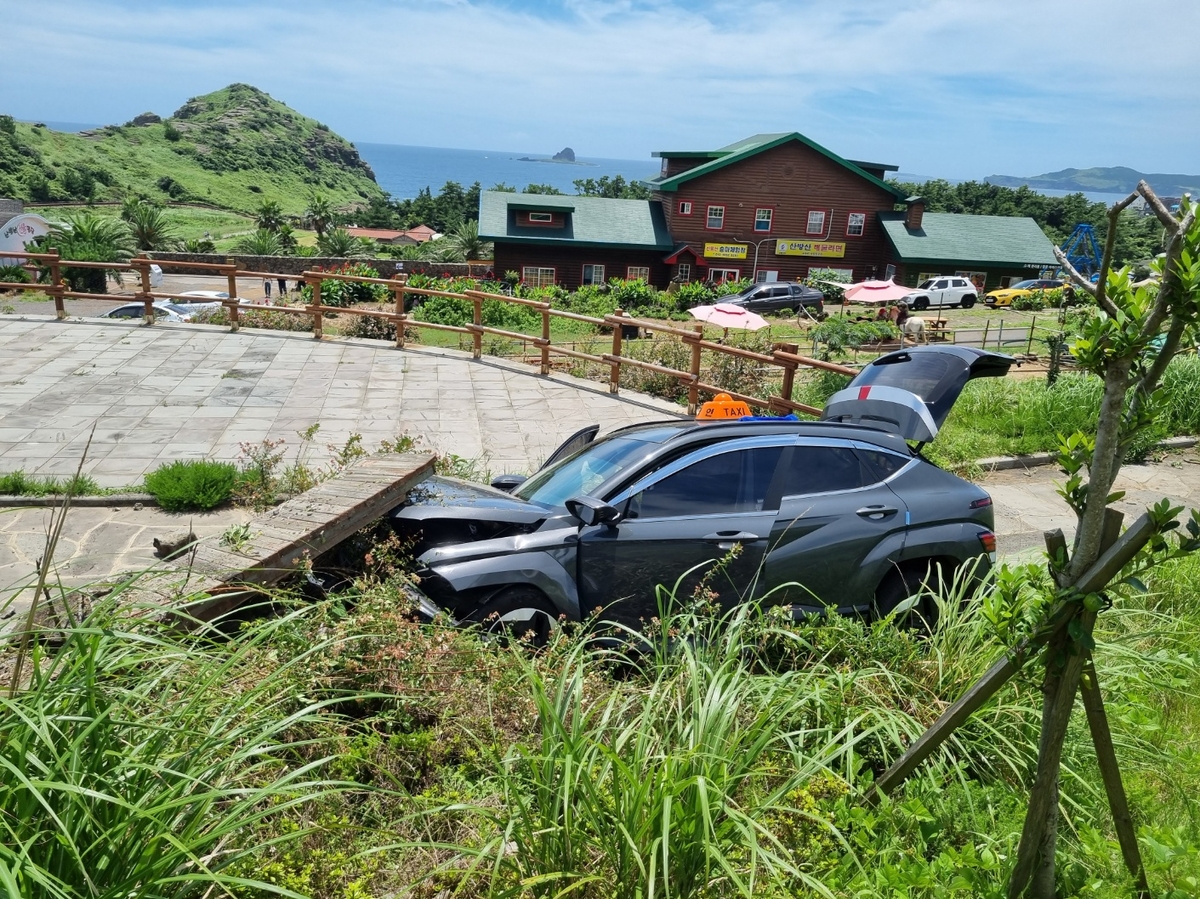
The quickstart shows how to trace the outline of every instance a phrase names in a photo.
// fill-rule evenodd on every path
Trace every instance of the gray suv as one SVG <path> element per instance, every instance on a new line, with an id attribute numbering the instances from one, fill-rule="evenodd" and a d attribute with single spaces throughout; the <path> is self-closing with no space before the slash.
<path id="1" fill-rule="evenodd" d="M 720 298 L 719 302 L 734 304 L 754 313 L 789 311 L 799 313 L 803 309 L 816 318 L 823 314 L 824 295 L 817 289 L 798 282 L 765 282 L 751 287 L 741 293 Z"/>
<path id="2" fill-rule="evenodd" d="M 414 541 L 422 594 L 456 617 L 468 621 L 501 620 L 517 628 L 545 631 L 558 616 L 578 621 L 600 608 L 603 618 L 635 627 L 659 613 L 655 587 L 681 585 L 680 597 L 688 595 L 708 564 L 740 549 L 720 572 L 714 586 L 725 606 L 764 596 L 801 616 L 831 607 L 844 614 L 885 615 L 912 592 L 935 563 L 946 572 L 984 554 L 984 571 L 996 552 L 991 498 L 979 487 L 940 469 L 920 457 L 919 446 L 933 439 L 966 382 L 973 377 L 1005 375 L 1013 359 L 968 347 L 918 347 L 887 354 L 866 367 L 847 387 L 830 398 L 821 422 L 769 419 L 705 423 L 675 420 L 625 427 L 593 441 L 594 431 L 574 437 L 578 445 L 528 478 L 502 481 L 512 492 L 445 478 L 431 478 L 391 515 L 396 530 Z"/>

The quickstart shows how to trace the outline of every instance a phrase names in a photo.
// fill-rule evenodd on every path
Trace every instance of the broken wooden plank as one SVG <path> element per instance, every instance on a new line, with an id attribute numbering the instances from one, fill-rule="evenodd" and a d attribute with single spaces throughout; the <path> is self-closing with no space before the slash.
<path id="1" fill-rule="evenodd" d="M 365 458 L 335 477 L 249 521 L 245 526 L 249 535 L 239 551 L 213 544 L 201 544 L 176 567 L 189 573 L 189 582 L 208 595 L 182 608 L 180 618 L 206 621 L 235 609 L 254 595 L 254 588 L 266 588 L 303 569 L 311 559 L 323 553 L 377 520 L 405 500 L 410 488 L 432 474 L 434 455 L 425 452 Z"/>

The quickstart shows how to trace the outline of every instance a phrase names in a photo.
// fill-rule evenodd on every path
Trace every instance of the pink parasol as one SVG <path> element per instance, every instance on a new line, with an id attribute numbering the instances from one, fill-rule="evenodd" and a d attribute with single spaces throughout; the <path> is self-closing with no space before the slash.
<path id="1" fill-rule="evenodd" d="M 737 305 L 729 303 L 719 303 L 714 305 L 701 305 L 688 310 L 693 317 L 703 322 L 727 329 L 734 328 L 755 331 L 768 326 L 768 322 L 760 316 Z"/>
<path id="2" fill-rule="evenodd" d="M 877 304 L 897 302 L 912 292 L 912 288 L 896 284 L 891 280 L 882 281 L 874 280 L 868 280 L 847 286 L 845 290 L 845 298 L 852 302 L 868 304 Z"/>

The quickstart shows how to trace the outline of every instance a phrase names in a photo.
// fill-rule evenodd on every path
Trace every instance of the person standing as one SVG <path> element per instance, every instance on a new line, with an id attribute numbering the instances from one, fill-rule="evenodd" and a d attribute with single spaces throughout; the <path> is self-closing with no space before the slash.
<path id="1" fill-rule="evenodd" d="M 265 296 L 265 302 L 269 305 L 271 301 L 271 282 L 269 278 L 263 280 L 263 288 Z"/>
<path id="2" fill-rule="evenodd" d="M 278 291 L 278 295 L 281 300 L 287 295 L 287 280 L 283 277 L 277 278 Z"/>

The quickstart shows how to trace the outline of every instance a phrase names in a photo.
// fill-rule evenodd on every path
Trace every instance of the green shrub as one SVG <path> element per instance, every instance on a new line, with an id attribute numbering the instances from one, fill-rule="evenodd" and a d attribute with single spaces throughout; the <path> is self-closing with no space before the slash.
<path id="1" fill-rule="evenodd" d="M 372 316 L 358 315 L 351 315 L 348 322 L 340 328 L 342 336 L 364 339 L 396 340 L 396 324 L 390 320 Z"/>
<path id="2" fill-rule="evenodd" d="M 832 352 L 839 352 L 848 346 L 856 348 L 868 343 L 896 338 L 900 333 L 898 328 L 889 321 L 856 322 L 841 316 L 831 316 L 811 332 L 812 339 L 824 344 Z"/>
<path id="3" fill-rule="evenodd" d="M 473 303 L 467 300 L 462 300 L 450 297 L 432 296 L 424 298 L 414 312 L 414 317 L 419 320 L 439 324 L 461 327 L 473 321 L 474 311 Z"/>
<path id="4" fill-rule="evenodd" d="M 639 311 L 659 304 L 659 291 L 641 279 L 625 280 L 613 278 L 608 285 L 609 293 L 615 303 L 615 308 L 621 308 L 626 311 Z"/>
<path id="5" fill-rule="evenodd" d="M 32 282 L 29 274 L 23 266 L 0 264 L 0 282 L 17 283 L 23 284 Z"/>
<path id="6" fill-rule="evenodd" d="M 106 492 L 88 475 L 76 475 L 64 480 L 52 477 L 40 477 L 26 475 L 21 469 L 11 473 L 0 476 L 0 495 L 23 496 L 40 496 L 59 495 L 69 493 L 74 496 L 95 495 Z"/>
<path id="7" fill-rule="evenodd" d="M 1049 304 L 1047 298 L 1047 292 L 1039 290 L 1027 294 L 1018 296 L 1013 299 L 1012 304 L 1012 308 L 1019 311 L 1025 311 L 1036 312 L 1045 310 Z M 1057 291 L 1060 295 L 1061 302 L 1061 291 Z"/>
<path id="8" fill-rule="evenodd" d="M 154 495 L 160 506 L 169 511 L 208 511 L 228 501 L 232 497 L 237 471 L 233 464 L 204 460 L 178 460 L 162 466 L 145 477 L 145 485 L 148 492 Z"/>

